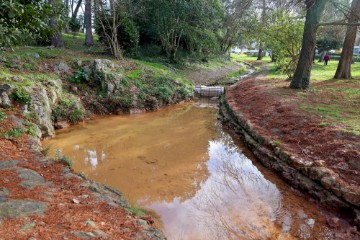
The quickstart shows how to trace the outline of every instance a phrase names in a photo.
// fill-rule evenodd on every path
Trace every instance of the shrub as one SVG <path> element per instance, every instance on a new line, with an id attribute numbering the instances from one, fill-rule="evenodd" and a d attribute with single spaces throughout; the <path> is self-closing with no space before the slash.
<path id="1" fill-rule="evenodd" d="M 80 70 L 78 70 L 75 74 L 73 78 L 71 78 L 71 81 L 75 83 L 79 83 L 77 84 L 84 82 L 88 82 L 89 80 L 89 73 L 88 73 L 82 69 Z"/>
<path id="2" fill-rule="evenodd" d="M 6 115 L 4 112 L 0 110 L 0 122 L 4 120 L 4 118 L 5 120 L 7 116 Z"/>
<path id="3" fill-rule="evenodd" d="M 20 87 L 19 87 L 15 89 L 15 90 L 12 94 L 12 99 L 17 102 L 25 104 L 30 102 L 31 100 L 31 98 L 29 94 L 24 88 Z"/>
<path id="4" fill-rule="evenodd" d="M 9 131 L 5 133 L 4 137 L 9 140 L 13 140 L 15 138 L 22 136 L 24 132 L 24 129 L 20 127 L 17 127 L 13 128 Z"/>
<path id="5" fill-rule="evenodd" d="M 78 122 L 79 121 L 83 119 L 85 115 L 84 111 L 78 108 L 76 102 L 72 100 L 64 98 L 62 99 L 61 99 L 58 105 L 53 109 L 52 113 L 52 117 L 53 121 L 57 122 L 60 121 L 68 121 L 72 123 Z"/>

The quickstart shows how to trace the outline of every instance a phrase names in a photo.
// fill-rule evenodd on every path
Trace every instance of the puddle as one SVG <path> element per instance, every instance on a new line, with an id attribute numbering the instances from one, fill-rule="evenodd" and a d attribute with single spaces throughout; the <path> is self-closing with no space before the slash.
<path id="1" fill-rule="evenodd" d="M 52 144 L 52 150 L 58 149 L 73 160 L 75 171 L 82 172 L 89 178 L 120 189 L 132 203 L 152 210 L 158 215 L 161 226 L 168 239 L 319 239 L 332 239 L 333 234 L 326 224 L 325 212 L 319 210 L 315 204 L 302 197 L 270 172 L 262 167 L 254 164 L 246 148 L 222 129 L 221 124 L 216 120 L 217 110 L 214 104 L 200 101 L 196 103 L 186 103 L 164 108 L 156 112 L 126 116 L 116 116 L 98 119 L 58 132 L 56 139 L 45 141 L 44 145 Z"/>

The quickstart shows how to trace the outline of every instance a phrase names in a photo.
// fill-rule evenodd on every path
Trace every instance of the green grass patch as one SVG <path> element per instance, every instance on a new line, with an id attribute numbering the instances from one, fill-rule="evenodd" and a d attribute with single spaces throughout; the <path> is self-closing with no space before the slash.
<path id="1" fill-rule="evenodd" d="M 321 62 L 315 62 L 313 65 L 311 73 L 310 81 L 320 81 L 333 79 L 334 76 L 337 68 L 338 62 L 339 61 L 329 61 L 327 66 L 323 65 L 325 64 Z M 265 76 L 268 78 L 286 79 L 288 75 L 281 73 L 281 72 L 277 70 L 276 66 L 274 64 L 271 69 L 270 73 Z M 352 77 L 358 79 L 360 78 L 360 63 L 358 62 L 355 63 L 351 65 L 351 69 Z"/>
<path id="2" fill-rule="evenodd" d="M 136 69 L 138 70 L 135 70 L 131 72 L 127 75 L 128 78 L 133 80 L 134 79 L 138 79 L 140 78 L 142 74 L 142 70 L 140 69 Z"/>
<path id="3" fill-rule="evenodd" d="M 343 130 L 347 132 L 351 132 L 357 134 L 355 135 L 360 135 L 360 109 L 358 108 L 345 107 L 341 104 L 324 104 L 308 105 L 304 105 L 304 104 L 300 106 L 301 109 L 319 115 L 323 118 L 327 119 L 333 122 L 343 124 Z M 319 127 L 322 127 L 325 123 L 321 124 L 320 122 Z"/>
<path id="4" fill-rule="evenodd" d="M 237 71 L 230 74 L 226 76 L 226 78 L 230 78 L 239 76 L 243 74 L 246 70 L 246 66 L 243 65 L 240 70 Z"/>

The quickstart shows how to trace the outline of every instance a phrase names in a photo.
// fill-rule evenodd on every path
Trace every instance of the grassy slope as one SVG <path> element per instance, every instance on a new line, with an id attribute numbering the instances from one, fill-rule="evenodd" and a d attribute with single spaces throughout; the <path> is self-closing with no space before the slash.
<path id="1" fill-rule="evenodd" d="M 332 124 L 336 125 L 344 131 L 348 131 L 360 135 L 360 63 L 358 62 L 352 65 L 352 73 L 353 79 L 349 80 L 334 80 L 333 77 L 335 73 L 338 61 L 330 61 L 328 66 L 324 66 L 324 64 L 316 62 L 313 66 L 311 74 L 311 85 L 308 91 L 297 91 L 297 98 L 293 101 L 299 101 L 299 107 L 304 110 L 316 114 L 323 119 L 323 125 Z M 276 67 L 267 56 L 263 61 L 268 66 L 271 68 L 271 72 L 265 76 L 266 78 L 273 79 L 282 79 L 286 80 L 286 75 L 276 71 Z M 239 61 L 243 61 L 252 63 L 256 61 L 256 57 L 251 57 L 244 55 L 233 54 L 232 57 Z"/>

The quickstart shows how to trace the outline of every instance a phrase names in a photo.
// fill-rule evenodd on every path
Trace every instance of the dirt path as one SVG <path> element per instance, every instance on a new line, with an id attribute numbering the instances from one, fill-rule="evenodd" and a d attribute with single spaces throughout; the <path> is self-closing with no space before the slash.
<path id="1" fill-rule="evenodd" d="M 213 69 L 189 70 L 187 70 L 185 74 L 185 78 L 191 81 L 196 85 L 210 85 L 214 83 L 218 80 L 225 77 L 230 74 L 240 70 L 242 66 L 242 64 L 237 62 L 228 62 L 230 63 L 226 66 Z"/>

